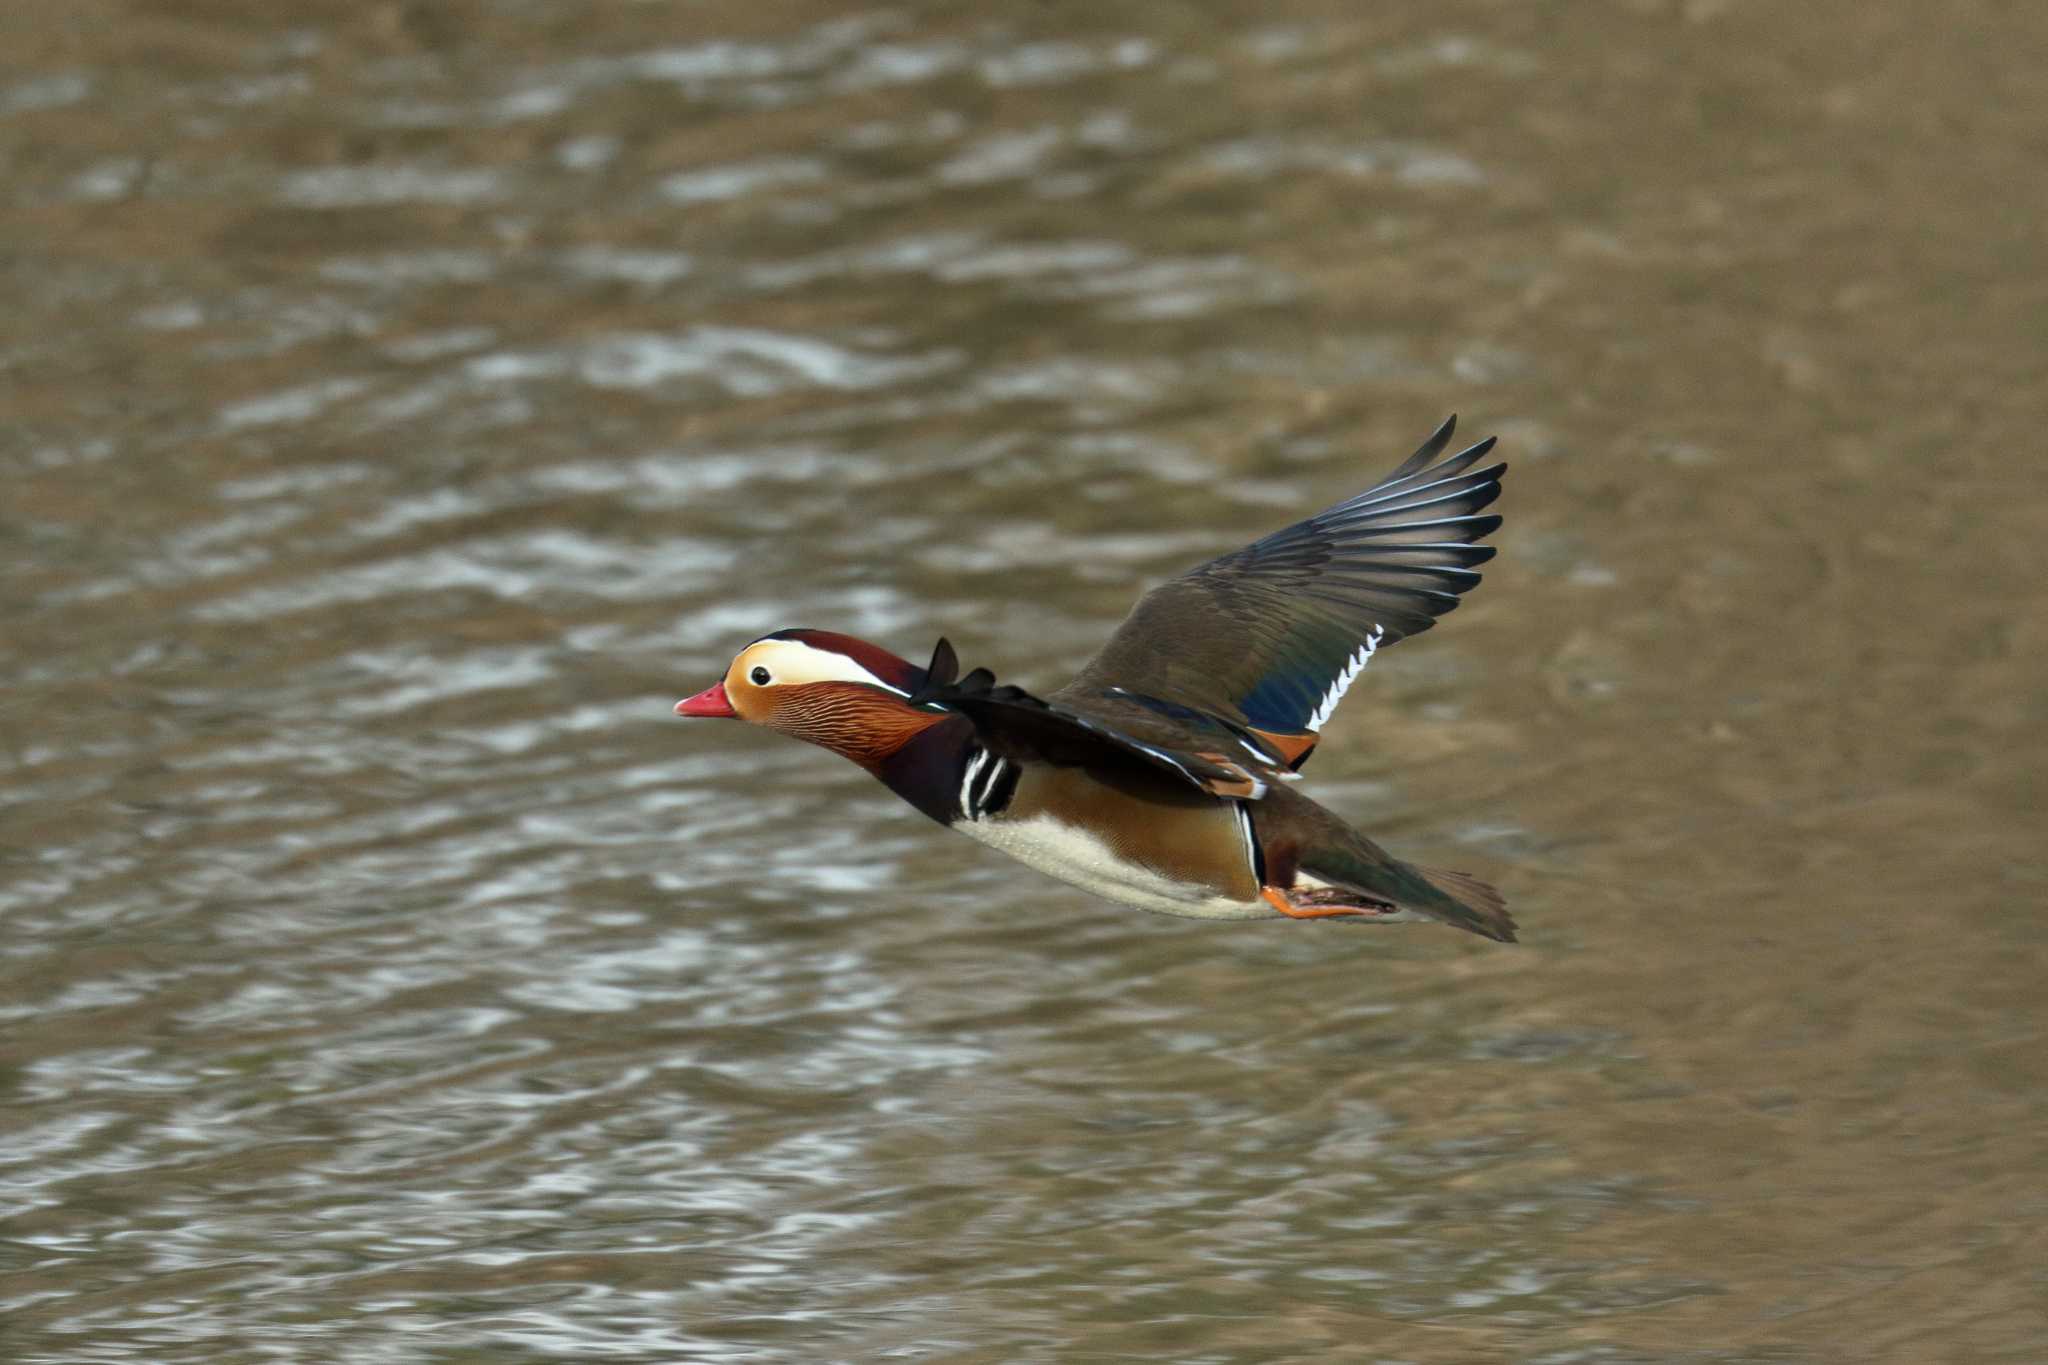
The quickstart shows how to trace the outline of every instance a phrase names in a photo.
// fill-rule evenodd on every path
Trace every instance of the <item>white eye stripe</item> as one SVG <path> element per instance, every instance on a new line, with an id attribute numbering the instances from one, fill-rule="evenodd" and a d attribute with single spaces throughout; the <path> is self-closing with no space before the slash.
<path id="1" fill-rule="evenodd" d="M 741 656 L 747 665 L 744 674 L 751 683 L 753 669 L 765 668 L 770 676 L 770 684 L 798 685 L 828 681 L 850 681 L 875 686 L 899 696 L 908 696 L 904 690 L 887 683 L 849 656 L 794 640 L 763 640 L 751 645 Z"/>

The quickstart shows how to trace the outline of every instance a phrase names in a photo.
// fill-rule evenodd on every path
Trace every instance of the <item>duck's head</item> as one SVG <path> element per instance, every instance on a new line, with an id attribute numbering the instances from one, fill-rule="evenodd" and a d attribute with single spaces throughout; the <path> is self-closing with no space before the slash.
<path id="1" fill-rule="evenodd" d="M 681 716 L 736 718 L 830 748 L 864 764 L 875 765 L 941 716 L 906 704 L 926 678 L 926 671 L 874 644 L 844 634 L 810 629 L 787 629 L 756 639 L 737 654 L 720 682 L 674 706 Z"/>

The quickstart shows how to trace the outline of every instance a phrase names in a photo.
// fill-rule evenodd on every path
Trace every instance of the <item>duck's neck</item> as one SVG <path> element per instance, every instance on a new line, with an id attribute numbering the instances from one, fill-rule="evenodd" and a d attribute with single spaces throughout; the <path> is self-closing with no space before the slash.
<path id="1" fill-rule="evenodd" d="M 969 752 L 974 748 L 975 727 L 964 715 L 950 714 L 919 730 L 892 752 L 875 762 L 862 763 L 903 799 L 941 824 L 950 824 L 957 816 L 959 787 Z"/>

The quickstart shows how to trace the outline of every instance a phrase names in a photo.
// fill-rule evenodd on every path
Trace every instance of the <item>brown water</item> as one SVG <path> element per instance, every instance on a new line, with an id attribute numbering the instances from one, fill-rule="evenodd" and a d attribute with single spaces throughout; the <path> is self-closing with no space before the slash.
<path id="1" fill-rule="evenodd" d="M 2048 209 L 2038 6 L 1675 3 L 1085 8 L 81 2 L 6 17 L 0 523 L 0 1355 L 12 1362 L 505 1361 L 2014 1361 L 2048 1360 L 2048 1054 L 2042 1005 Z M 942 632 L 1007 678 L 1051 686 L 1091 651 L 1143 584 L 1363 486 L 1453 409 L 1512 460 L 1501 555 L 1465 611 L 1376 663 L 1317 757 L 1311 789 L 1406 855 L 1478 870 L 1510 892 L 1527 940 L 1509 949 L 1440 931 L 1189 924 L 1118 911 L 943 835 L 829 754 L 668 714 L 753 634 L 792 623 L 854 630 L 915 656 Z"/>

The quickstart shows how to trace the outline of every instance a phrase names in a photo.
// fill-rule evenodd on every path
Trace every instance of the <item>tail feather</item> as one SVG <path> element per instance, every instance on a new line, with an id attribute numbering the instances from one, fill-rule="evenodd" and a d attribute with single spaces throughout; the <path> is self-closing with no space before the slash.
<path id="1" fill-rule="evenodd" d="M 1436 920 L 1497 941 L 1515 942 L 1515 925 L 1496 889 L 1468 873 L 1420 867 L 1395 858 L 1328 810 L 1290 788 L 1275 787 L 1262 800 L 1245 803 L 1262 853 L 1264 874 L 1283 889 L 1297 886 L 1297 873 L 1326 887 L 1349 889 L 1369 898 L 1365 903 L 1404 913 L 1382 914 L 1379 923 L 1417 917 Z"/>
<path id="2" fill-rule="evenodd" d="M 1414 870 L 1435 890 L 1452 902 L 1464 914 L 1442 913 L 1437 916 L 1448 922 L 1497 941 L 1516 942 L 1515 922 L 1507 910 L 1504 899 L 1493 886 L 1465 872 L 1415 866 Z"/>

